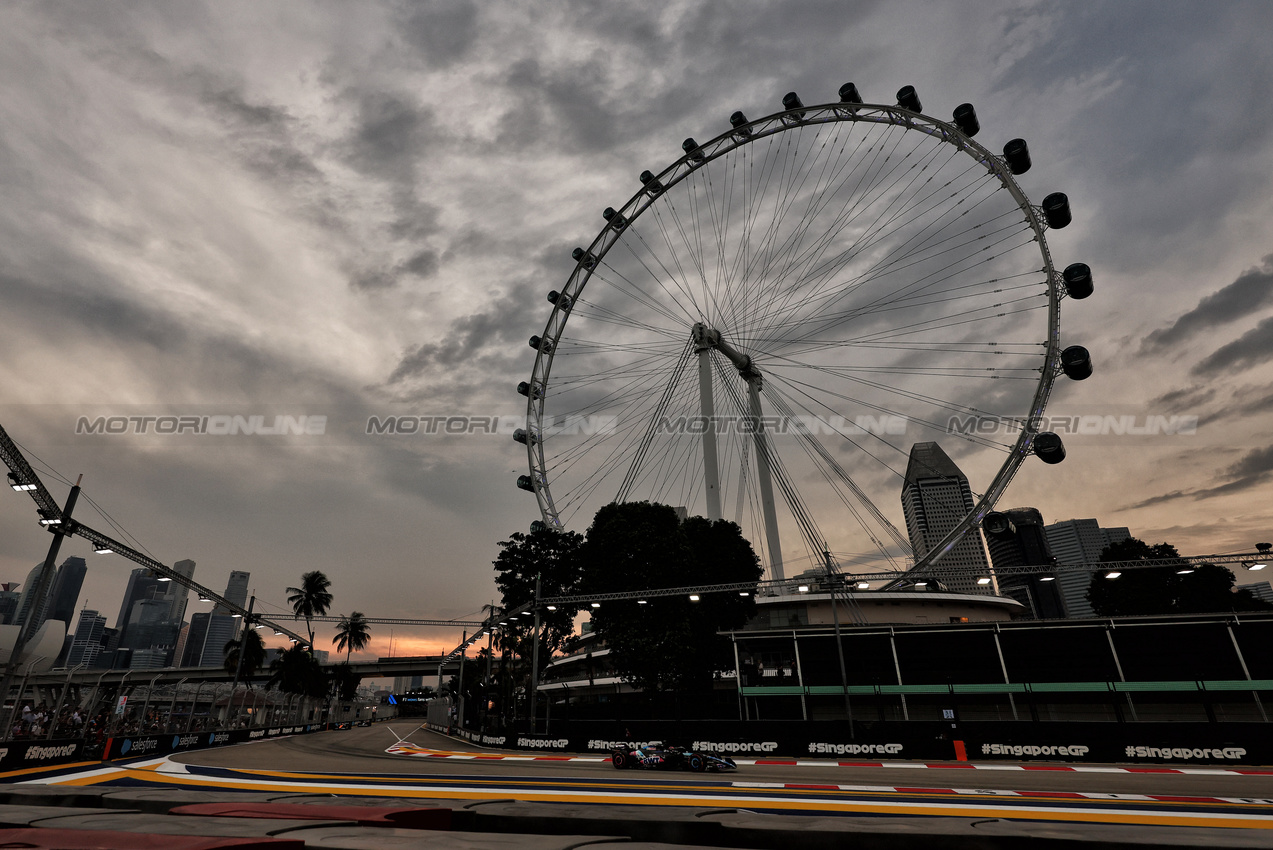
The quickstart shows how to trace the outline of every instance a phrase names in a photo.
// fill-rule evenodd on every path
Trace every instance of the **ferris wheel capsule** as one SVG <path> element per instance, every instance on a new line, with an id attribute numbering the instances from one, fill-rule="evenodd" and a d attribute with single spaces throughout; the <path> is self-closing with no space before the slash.
<path id="1" fill-rule="evenodd" d="M 849 82 L 842 85 L 839 90 L 839 95 L 841 103 L 860 104 L 864 103 L 856 86 L 853 82 Z"/>
<path id="2" fill-rule="evenodd" d="M 964 103 L 955 108 L 953 115 L 954 124 L 968 137 L 973 137 L 979 132 L 980 126 L 975 109 L 971 103 Z"/>

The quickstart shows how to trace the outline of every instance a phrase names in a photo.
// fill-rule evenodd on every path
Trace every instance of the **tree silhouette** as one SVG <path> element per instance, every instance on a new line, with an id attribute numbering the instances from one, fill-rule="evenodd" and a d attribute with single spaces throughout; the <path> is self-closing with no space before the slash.
<path id="1" fill-rule="evenodd" d="M 301 587 L 287 587 L 288 602 L 292 605 L 295 619 L 303 617 L 306 621 L 311 648 L 315 640 L 311 622 L 313 617 L 326 615 L 332 602 L 332 595 L 329 591 L 331 582 L 322 571 L 312 571 L 302 574 Z"/>
<path id="2" fill-rule="evenodd" d="M 358 611 L 353 611 L 349 616 L 342 615 L 338 626 L 338 630 L 332 641 L 337 647 L 338 651 L 345 650 L 347 654 L 346 663 L 348 663 L 351 652 L 364 650 L 370 641 L 370 627 L 364 615 Z"/>
<path id="3" fill-rule="evenodd" d="M 328 680 L 321 666 L 312 654 L 297 644 L 282 653 L 270 663 L 271 676 L 266 686 L 290 693 L 319 698 L 325 697 L 328 692 Z"/>
<path id="4" fill-rule="evenodd" d="M 1165 560 L 1166 565 L 1126 570 L 1117 579 L 1105 579 L 1100 572 L 1088 588 L 1087 597 L 1097 615 L 1109 617 L 1183 613 L 1205 613 L 1258 610 L 1273 607 L 1244 590 L 1234 590 L 1235 575 L 1223 566 L 1208 564 L 1193 566 L 1180 556 L 1175 547 L 1167 543 L 1150 545 L 1135 537 L 1105 547 L 1101 556 L 1102 563 L 1117 562 Z"/>
<path id="5" fill-rule="evenodd" d="M 591 594 L 758 581 L 762 573 L 758 558 L 736 524 L 722 520 L 712 522 L 697 516 L 681 522 L 672 506 L 643 502 L 609 505 L 598 511 L 581 550 L 582 574 L 580 593 Z M 637 600 L 606 602 L 592 612 L 593 629 L 610 650 L 610 658 L 623 678 L 644 691 L 701 692 L 710 689 L 714 674 L 735 666 L 730 642 L 717 632 L 743 626 L 755 612 L 754 592 L 746 597 L 733 593 L 704 594 L 697 603 L 682 596 L 657 597 L 640 606 Z"/>
<path id="6" fill-rule="evenodd" d="M 224 670 L 233 675 L 239 668 L 239 657 L 241 646 L 243 650 L 243 659 L 241 674 L 249 689 L 251 688 L 251 680 L 254 673 L 264 665 L 267 655 L 267 651 L 260 634 L 254 629 L 246 627 L 240 638 L 232 639 L 224 645 Z"/>

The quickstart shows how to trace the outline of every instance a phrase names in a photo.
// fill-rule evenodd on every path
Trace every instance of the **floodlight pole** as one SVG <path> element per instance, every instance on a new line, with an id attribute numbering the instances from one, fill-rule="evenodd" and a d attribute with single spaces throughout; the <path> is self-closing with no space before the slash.
<path id="1" fill-rule="evenodd" d="M 530 710 L 532 734 L 536 732 L 537 720 L 537 697 L 538 663 L 539 654 L 541 611 L 540 606 L 541 574 L 537 574 L 535 588 L 534 613 L 534 635 L 532 657 L 532 666 L 530 688 L 530 697 L 531 701 Z"/>
<path id="2" fill-rule="evenodd" d="M 235 692 L 242 672 L 244 657 L 246 653 L 246 635 L 252 624 L 252 616 L 255 600 L 255 595 L 250 598 L 246 616 L 242 618 L 243 630 L 239 638 L 239 652 L 227 707 L 227 721 L 232 706 Z"/>
<path id="3" fill-rule="evenodd" d="M 847 681 L 846 666 L 838 614 L 838 602 L 836 598 L 831 556 L 828 549 L 824 549 L 824 562 L 830 594 L 836 643 L 845 709 L 848 716 L 850 731 L 850 738 L 855 740 L 855 735 L 851 705 Z"/>

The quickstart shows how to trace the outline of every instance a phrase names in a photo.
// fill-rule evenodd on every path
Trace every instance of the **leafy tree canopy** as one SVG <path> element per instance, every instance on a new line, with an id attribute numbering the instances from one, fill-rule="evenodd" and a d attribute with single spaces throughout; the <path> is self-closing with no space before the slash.
<path id="1" fill-rule="evenodd" d="M 223 647 L 224 657 L 224 669 L 232 675 L 237 669 L 250 689 L 253 674 L 264 665 L 268 653 L 261 637 L 255 629 L 245 628 L 241 636 L 227 642 Z M 239 655 L 242 648 L 243 654 L 242 668 L 239 667 Z"/>
<path id="2" fill-rule="evenodd" d="M 536 580 L 540 581 L 540 598 L 549 598 L 577 594 L 581 572 L 578 554 L 584 539 L 579 533 L 542 528 L 527 534 L 518 532 L 499 544 L 500 552 L 493 564 L 497 574 L 496 583 L 502 595 L 504 610 L 513 609 L 534 601 Z M 541 611 L 541 631 L 540 658 L 542 667 L 572 634 L 577 609 L 562 607 L 555 611 Z M 500 647 L 523 656 L 531 652 L 534 622 L 531 617 L 522 617 L 500 630 Z"/>
<path id="3" fill-rule="evenodd" d="M 1101 556 L 1102 563 L 1166 559 L 1168 564 L 1158 567 L 1125 570 L 1119 578 L 1110 580 L 1097 573 L 1089 588 L 1087 598 L 1098 616 L 1119 616 L 1261 610 L 1273 607 L 1244 590 L 1234 590 L 1235 575 L 1222 565 L 1202 564 L 1192 572 L 1180 574 L 1190 566 L 1172 545 L 1165 543 L 1150 545 L 1135 537 L 1106 546 Z"/>
<path id="4" fill-rule="evenodd" d="M 356 698 L 360 677 L 353 671 L 347 661 L 330 667 L 330 683 L 331 691 L 339 700 L 352 700 Z"/>
<path id="5" fill-rule="evenodd" d="M 758 558 L 736 524 L 721 520 L 713 523 L 698 516 L 681 522 L 672 506 L 643 502 L 607 505 L 596 514 L 580 553 L 582 572 L 580 591 L 589 594 L 758 581 L 762 573 Z M 591 613 L 594 629 L 610 650 L 611 658 L 623 677 L 641 689 L 688 692 L 708 690 L 715 673 L 734 667 L 730 642 L 716 632 L 741 627 L 755 614 L 754 594 L 744 597 L 734 593 L 703 594 L 698 603 L 679 596 L 650 598 L 644 606 L 636 600 L 605 603 Z"/>
<path id="6" fill-rule="evenodd" d="M 271 676 L 266 686 L 290 693 L 320 698 L 328 695 L 328 680 L 320 664 L 311 653 L 297 644 L 282 653 L 270 663 Z"/>

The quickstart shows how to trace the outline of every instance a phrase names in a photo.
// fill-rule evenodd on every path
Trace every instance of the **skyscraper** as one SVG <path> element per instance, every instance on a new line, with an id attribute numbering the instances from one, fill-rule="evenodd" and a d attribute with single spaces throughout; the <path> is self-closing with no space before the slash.
<path id="1" fill-rule="evenodd" d="M 157 579 L 148 569 L 138 568 L 132 570 L 126 586 L 125 592 L 114 627 L 122 632 L 126 626 L 134 604 L 144 599 L 153 598 L 154 592 L 159 586 Z"/>
<path id="2" fill-rule="evenodd" d="M 1002 574 L 1007 568 L 1023 566 L 1049 566 L 1055 564 L 1043 528 L 1043 517 L 1036 508 L 1014 508 L 1002 512 L 996 511 L 986 515 L 983 521 L 983 529 L 992 564 L 995 568 L 1001 593 L 1022 603 L 1038 619 L 1053 619 L 1067 616 L 1054 572 L 1008 575 Z"/>
<path id="3" fill-rule="evenodd" d="M 91 666 L 103 649 L 103 636 L 105 629 L 106 618 L 95 610 L 85 609 L 80 612 L 79 620 L 75 628 L 72 645 L 65 664 L 73 668 L 80 665 Z"/>
<path id="4" fill-rule="evenodd" d="M 172 581 L 167 583 L 165 594 L 170 603 L 169 618 L 179 623 L 183 621 L 188 597 L 188 587 L 177 581 Z M 173 563 L 173 571 L 188 579 L 192 579 L 196 564 L 193 560 L 185 559 Z"/>
<path id="5" fill-rule="evenodd" d="M 962 518 L 972 510 L 974 502 L 967 478 L 935 441 L 913 444 L 901 496 L 908 534 L 916 560 L 922 558 L 948 534 Z M 979 533 L 974 527 L 940 560 L 937 566 L 958 571 L 941 577 L 942 582 L 953 592 L 989 594 L 994 592 L 991 586 L 977 584 L 978 578 L 989 575 L 989 566 Z"/>
<path id="6" fill-rule="evenodd" d="M 1051 551 L 1059 564 L 1097 563 L 1104 548 L 1108 545 L 1128 539 L 1131 535 L 1127 527 L 1102 529 L 1096 519 L 1073 519 L 1045 526 L 1044 531 Z M 1096 615 L 1086 597 L 1092 578 L 1090 573 L 1079 571 L 1063 571 L 1058 574 L 1058 582 L 1069 617 L 1090 617 Z"/>
<path id="7" fill-rule="evenodd" d="M 223 597 L 228 601 L 242 607 L 246 607 L 250 574 L 246 571 L 233 570 L 230 574 Z M 215 613 L 232 613 L 227 609 L 223 609 L 219 605 Z"/>
<path id="8" fill-rule="evenodd" d="M 45 619 L 62 621 L 67 624 L 68 631 L 74 627 L 76 606 L 87 570 L 85 558 L 72 556 L 67 558 L 59 567 L 51 589 L 49 601 L 47 606 Z"/>
<path id="9" fill-rule="evenodd" d="M 10 582 L 0 584 L 0 624 L 8 624 L 13 623 L 16 616 L 21 598 L 21 594 L 17 589 L 20 585 Z"/>

